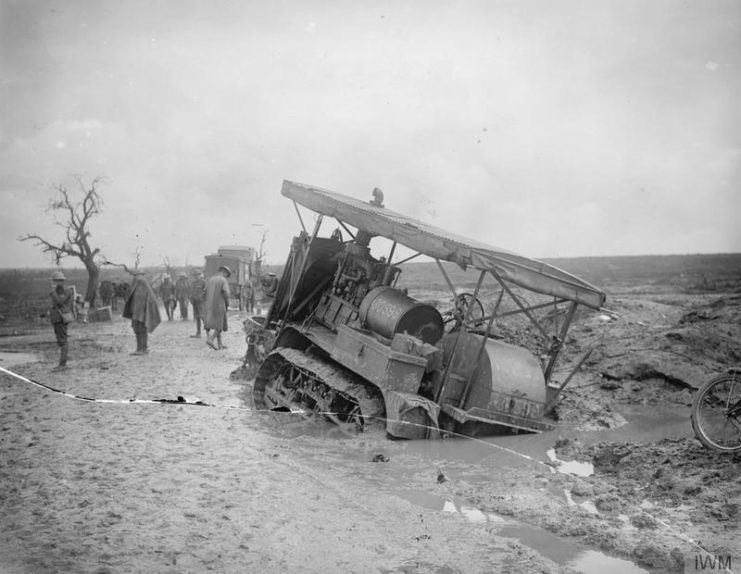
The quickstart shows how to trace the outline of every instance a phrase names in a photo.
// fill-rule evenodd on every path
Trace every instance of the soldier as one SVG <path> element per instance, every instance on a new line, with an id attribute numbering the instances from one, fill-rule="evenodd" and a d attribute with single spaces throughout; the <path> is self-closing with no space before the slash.
<path id="1" fill-rule="evenodd" d="M 121 281 L 116 284 L 115 289 L 115 294 L 113 302 L 113 310 L 118 310 L 118 298 L 121 298 L 124 302 L 128 297 L 130 290 L 130 284 L 125 281 Z"/>
<path id="2" fill-rule="evenodd" d="M 189 289 L 189 284 L 186 272 L 181 272 L 175 285 L 175 296 L 180 308 L 181 320 L 188 320 L 188 311 Z"/>
<path id="3" fill-rule="evenodd" d="M 265 297 L 274 297 L 276 291 L 278 286 L 279 281 L 275 273 L 271 272 L 266 275 L 261 279 L 261 283 Z"/>
<path id="4" fill-rule="evenodd" d="M 60 347 L 60 357 L 59 364 L 52 370 L 56 371 L 65 369 L 67 366 L 68 352 L 68 323 L 74 320 L 74 289 L 64 287 L 65 275 L 60 271 L 55 271 L 51 277 L 54 287 L 50 294 L 52 305 L 50 313 L 50 319 L 52 323 L 58 346 Z"/>
<path id="5" fill-rule="evenodd" d="M 222 343 L 221 338 L 222 331 L 226 331 L 228 326 L 227 321 L 227 314 L 230 291 L 227 278 L 231 276 L 231 271 L 228 266 L 222 265 L 219 269 L 217 273 L 208 280 L 206 286 L 205 315 L 204 326 L 209 333 L 207 337 L 207 345 L 216 350 L 220 350 L 226 348 Z M 213 328 L 213 333 L 209 332 Z"/>
<path id="6" fill-rule="evenodd" d="M 131 324 L 137 340 L 137 349 L 131 355 L 144 355 L 149 353 L 148 346 L 148 334 L 154 331 L 161 321 L 155 294 L 145 277 L 145 272 L 141 270 L 134 270 L 134 281 L 129 296 L 124 306 L 122 317 L 131 319 Z"/>
<path id="7" fill-rule="evenodd" d="M 115 287 L 114 283 L 108 280 L 104 280 L 100 285 L 100 295 L 102 302 L 103 306 L 111 306 L 113 311 L 113 299 L 115 295 Z"/>
<path id="8" fill-rule="evenodd" d="M 241 288 L 240 301 L 242 308 L 250 313 L 254 313 L 254 306 L 255 300 L 254 289 L 250 280 L 247 278 Z"/>
<path id="9" fill-rule="evenodd" d="M 203 308 L 206 295 L 206 284 L 203 273 L 198 270 L 194 270 L 193 273 L 195 278 L 190 282 L 190 301 L 193 308 L 193 313 L 196 324 L 196 334 L 190 336 L 193 338 L 197 338 L 201 336 L 201 323 L 203 315 Z"/>
<path id="10" fill-rule="evenodd" d="M 163 302 L 168 320 L 169 321 L 173 321 L 173 315 L 176 304 L 175 288 L 168 273 L 165 275 L 159 289 L 159 295 Z"/>

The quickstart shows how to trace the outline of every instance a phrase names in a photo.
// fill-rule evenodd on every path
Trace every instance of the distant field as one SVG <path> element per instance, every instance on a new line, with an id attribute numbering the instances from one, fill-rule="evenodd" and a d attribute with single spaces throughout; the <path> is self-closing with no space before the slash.
<path id="1" fill-rule="evenodd" d="M 593 284 L 607 288 L 634 286 L 657 285 L 672 287 L 686 291 L 712 291 L 741 289 L 741 254 L 693 254 L 691 255 L 664 255 L 572 258 L 546 259 L 545 261 L 580 277 Z"/>
<path id="2" fill-rule="evenodd" d="M 49 304 L 49 293 L 52 288 L 50 278 L 52 269 L 0 269 L 0 314 L 7 318 L 14 317 L 36 318 L 47 311 Z M 75 286 L 77 292 L 84 295 L 87 284 L 87 272 L 83 269 L 62 269 L 67 279 L 66 286 Z M 101 274 L 101 278 L 117 281 L 123 281 L 130 277 L 127 273 L 119 270 L 110 271 L 104 270 Z"/>
<path id="3" fill-rule="evenodd" d="M 629 287 L 658 286 L 684 292 L 741 291 L 741 254 L 703 254 L 697 255 L 634 256 L 542 259 L 547 263 L 573 274 L 607 291 Z M 430 288 L 434 285 L 445 289 L 445 283 L 435 263 L 411 263 L 406 264 L 399 285 L 413 288 Z M 454 265 L 445 263 L 445 268 L 455 285 L 474 287 L 477 279 L 477 273 L 464 272 Z"/>
<path id="4" fill-rule="evenodd" d="M 599 257 L 544 259 L 543 261 L 569 272 L 607 291 L 634 288 L 653 288 L 683 292 L 741 291 L 741 254 L 697 254 L 689 255 Z M 36 318 L 45 312 L 48 306 L 48 294 L 50 290 L 50 269 L 0 269 L 0 314 L 7 318 L 14 317 Z M 447 291 L 445 281 L 434 262 L 410 262 L 403 265 L 403 271 L 398 286 L 408 288 L 412 291 Z M 455 285 L 472 289 L 475 285 L 478 273 L 464 272 L 455 265 L 446 263 L 445 268 Z M 64 269 L 68 285 L 75 285 L 78 292 L 84 293 L 88 276 L 83 269 Z M 100 279 L 125 280 L 129 277 L 124 271 L 104 269 Z M 153 268 L 148 270 L 154 273 L 163 269 Z M 487 284 L 493 284 L 489 277 Z"/>

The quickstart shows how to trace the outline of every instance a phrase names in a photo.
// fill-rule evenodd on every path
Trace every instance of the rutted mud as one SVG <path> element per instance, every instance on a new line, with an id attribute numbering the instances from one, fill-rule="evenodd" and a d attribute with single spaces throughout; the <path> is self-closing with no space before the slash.
<path id="1" fill-rule="evenodd" d="M 570 385 L 557 411 L 556 431 L 540 434 L 519 434 L 475 440 L 391 441 L 381 432 L 349 436 L 334 426 L 287 413 L 256 413 L 249 411 L 249 385 L 227 380 L 243 350 L 242 333 L 227 332 L 228 351 L 216 353 L 190 337 L 190 323 L 165 324 L 152 336 L 152 355 L 138 360 L 129 356 L 132 338 L 128 322 L 73 327 L 71 369 L 51 377 L 57 351 L 50 332 L 2 338 L 2 350 L 17 358 L 20 351 L 42 359 L 14 366 L 22 374 L 79 395 L 112 398 L 199 396 L 206 403 L 235 408 L 191 409 L 175 406 L 116 406 L 77 402 L 1 379 L 0 548 L 5 567 L 17 572 L 162 570 L 195 571 L 243 568 L 265 571 L 326 570 L 400 572 L 574 571 L 607 573 L 613 563 L 619 571 L 681 571 L 684 557 L 701 550 L 739 554 L 740 458 L 710 454 L 693 438 L 688 415 L 693 388 L 740 356 L 739 298 L 686 299 L 662 297 L 662 302 L 627 297 L 613 301 L 621 319 L 605 325 L 594 317 L 583 317 L 565 360 L 567 368 L 591 342 L 606 340 Z M 556 461 L 592 463 L 595 474 L 581 477 Z"/>
<path id="2" fill-rule="evenodd" d="M 21 365 L 27 363 L 35 362 L 39 360 L 38 356 L 32 353 L 14 352 L 0 351 L 0 367 L 10 368 L 16 365 Z"/>

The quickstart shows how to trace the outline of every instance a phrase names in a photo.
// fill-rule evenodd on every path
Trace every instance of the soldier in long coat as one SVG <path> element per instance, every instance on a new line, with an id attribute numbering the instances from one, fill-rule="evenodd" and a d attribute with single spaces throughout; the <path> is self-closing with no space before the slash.
<path id="1" fill-rule="evenodd" d="M 145 277 L 145 272 L 141 270 L 134 270 L 134 280 L 131 291 L 126 301 L 122 315 L 125 318 L 131 319 L 131 324 L 137 340 L 137 349 L 131 355 L 143 355 L 148 354 L 148 334 L 154 331 L 161 321 L 155 293 Z"/>
<path id="2" fill-rule="evenodd" d="M 181 272 L 175 284 L 175 296 L 180 309 L 180 314 L 181 320 L 188 320 L 189 283 L 187 277 L 187 273 Z"/>
<path id="3" fill-rule="evenodd" d="M 193 271 L 194 277 L 190 283 L 190 300 L 193 310 L 194 319 L 196 323 L 196 334 L 190 336 L 197 338 L 201 336 L 201 327 L 204 311 L 204 303 L 206 296 L 206 282 L 203 273 L 198 270 Z"/>
<path id="4" fill-rule="evenodd" d="M 204 327 L 208 333 L 206 344 L 217 351 L 225 348 L 221 340 L 221 332 L 227 330 L 227 312 L 230 295 L 230 290 L 227 278 L 231 276 L 231 270 L 225 265 L 220 267 L 217 273 L 208 279 L 206 286 L 206 293 Z"/>
<path id="5" fill-rule="evenodd" d="M 159 295 L 163 301 L 168 321 L 172 321 L 174 310 L 177 304 L 175 293 L 175 287 L 171 280 L 169 273 L 163 276 L 163 280 L 159 287 Z"/>
<path id="6" fill-rule="evenodd" d="M 100 285 L 99 291 L 103 306 L 111 306 L 113 311 L 115 309 L 113 306 L 113 300 L 115 296 L 115 287 L 114 283 L 108 280 L 104 280 Z"/>

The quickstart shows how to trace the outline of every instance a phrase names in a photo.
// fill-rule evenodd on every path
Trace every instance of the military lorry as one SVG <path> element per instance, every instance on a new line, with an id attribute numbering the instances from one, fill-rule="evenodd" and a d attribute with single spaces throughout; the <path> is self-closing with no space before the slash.
<path id="1" fill-rule="evenodd" d="M 231 294 L 230 301 L 230 306 L 237 306 L 240 311 L 245 309 L 246 303 L 243 290 L 245 284 L 252 281 L 253 267 L 255 260 L 255 248 L 244 246 L 223 246 L 218 248 L 217 253 L 205 256 L 204 274 L 207 279 L 216 274 L 222 265 L 228 266 L 232 273 L 228 280 Z"/>
<path id="2" fill-rule="evenodd" d="M 552 376 L 579 307 L 600 311 L 607 297 L 599 288 L 553 266 L 450 233 L 385 208 L 381 190 L 374 190 L 374 198 L 368 202 L 304 184 L 284 180 L 281 193 L 294 202 L 303 229 L 293 240 L 275 297 L 267 315 L 245 321 L 248 346 L 242 368 L 248 376 L 255 374 L 252 395 L 257 409 L 317 413 L 352 431 L 383 427 L 393 437 L 412 439 L 438 437 L 447 433 L 481 434 L 509 429 L 539 432 L 553 427 L 546 416 L 562 390 L 591 351 L 586 353 L 560 384 Z M 443 314 L 432 304 L 416 300 L 397 286 L 404 264 L 421 254 L 435 261 L 450 292 L 454 306 Z M 475 287 L 471 293 L 457 290 L 443 262 L 451 262 L 474 274 Z M 298 204 L 318 214 L 312 231 L 305 229 Z M 524 333 L 505 328 L 505 321 L 515 316 L 530 326 Z M 388 250 L 383 255 L 371 254 L 371 239 L 385 237 Z M 328 236 L 320 235 L 324 219 L 333 218 L 337 224 Z M 398 244 L 414 253 L 403 259 L 393 260 Z M 482 299 L 487 281 L 494 289 L 485 304 Z"/>

